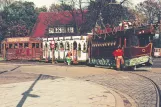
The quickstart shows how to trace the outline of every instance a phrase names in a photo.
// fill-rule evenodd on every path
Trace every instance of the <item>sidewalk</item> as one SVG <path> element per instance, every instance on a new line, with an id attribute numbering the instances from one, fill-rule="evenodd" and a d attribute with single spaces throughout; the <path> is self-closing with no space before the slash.
<path id="1" fill-rule="evenodd" d="M 123 102 L 118 94 L 111 90 L 99 85 L 85 81 L 78 80 L 69 78 L 58 78 L 53 80 L 49 79 L 45 80 L 39 80 L 34 83 L 34 81 L 19 83 L 0 85 L 0 103 L 1 107 L 52 107 L 124 107 Z"/>

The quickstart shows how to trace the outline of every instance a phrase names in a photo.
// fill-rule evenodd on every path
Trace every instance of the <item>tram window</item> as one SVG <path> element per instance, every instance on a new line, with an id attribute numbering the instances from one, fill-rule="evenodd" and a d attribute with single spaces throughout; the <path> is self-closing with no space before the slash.
<path id="1" fill-rule="evenodd" d="M 73 44 L 71 42 L 71 51 L 73 48 Z"/>
<path id="2" fill-rule="evenodd" d="M 66 45 L 66 50 L 69 50 L 70 46 L 69 47 L 69 42 L 67 42 Z"/>
<path id="3" fill-rule="evenodd" d="M 36 48 L 39 48 L 39 43 L 36 43 Z"/>
<path id="4" fill-rule="evenodd" d="M 79 50 L 81 50 L 81 44 L 79 42 L 78 49 Z"/>
<path id="5" fill-rule="evenodd" d="M 21 43 L 19 43 L 19 48 L 23 48 L 23 44 Z"/>
<path id="6" fill-rule="evenodd" d="M 43 45 L 41 42 L 41 47 L 42 49 Z"/>
<path id="7" fill-rule="evenodd" d="M 132 36 L 131 38 L 131 42 L 130 40 L 132 46 L 139 46 L 139 38 L 136 36 Z"/>
<path id="8" fill-rule="evenodd" d="M 35 48 L 35 43 L 32 43 L 32 48 Z"/>
<path id="9" fill-rule="evenodd" d="M 9 48 L 12 48 L 12 44 L 9 44 Z"/>
<path id="10" fill-rule="evenodd" d="M 28 43 L 24 43 L 24 48 L 28 48 Z"/>
<path id="11" fill-rule="evenodd" d="M 87 50 L 86 44 L 84 42 L 83 46 L 83 50 Z"/>
<path id="12" fill-rule="evenodd" d="M 76 50 L 77 50 L 77 43 L 75 41 L 73 44 L 73 49 Z"/>
<path id="13" fill-rule="evenodd" d="M 9 48 L 12 48 L 12 44 L 9 44 Z"/>
<path id="14" fill-rule="evenodd" d="M 63 43 L 60 43 L 60 48 L 63 49 L 64 47 Z"/>
<path id="15" fill-rule="evenodd" d="M 139 39 L 141 48 L 142 47 L 143 47 L 147 45 L 148 45 L 149 41 L 148 35 L 147 37 L 141 37 L 140 35 Z"/>
<path id="16" fill-rule="evenodd" d="M 18 49 L 18 44 L 16 42 L 14 45 L 15 50 L 17 47 Z"/>
<path id="17" fill-rule="evenodd" d="M 58 43 L 55 43 L 55 50 L 58 50 Z"/>

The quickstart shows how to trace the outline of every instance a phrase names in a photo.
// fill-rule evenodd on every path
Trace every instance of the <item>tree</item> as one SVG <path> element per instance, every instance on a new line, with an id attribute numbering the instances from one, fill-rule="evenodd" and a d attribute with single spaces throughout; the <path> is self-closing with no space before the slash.
<path id="1" fill-rule="evenodd" d="M 7 29 L 5 31 L 5 35 L 8 35 L 9 37 L 22 36 L 29 36 L 33 27 L 35 23 L 37 18 L 37 14 L 35 14 L 36 12 L 34 5 L 34 3 L 32 2 L 26 2 L 16 1 L 14 2 L 10 5 L 4 8 L 4 10 L 2 14 L 2 18 L 5 22 L 7 26 Z"/>
<path id="2" fill-rule="evenodd" d="M 47 12 L 47 7 L 45 6 L 41 6 L 43 7 L 36 7 L 36 9 L 35 9 L 37 14 L 39 14 L 41 12 Z"/>
<path id="3" fill-rule="evenodd" d="M 133 19 L 135 18 L 131 12 L 130 14 L 129 8 L 122 5 L 122 4 L 127 1 L 125 0 L 124 0 L 121 2 L 120 3 L 115 0 L 97 0 L 95 1 L 91 1 L 89 6 L 88 7 L 88 13 L 86 17 L 87 21 L 86 26 L 87 24 L 87 28 L 90 28 L 90 30 L 95 26 L 96 22 L 96 20 L 97 20 L 100 13 L 102 13 L 102 16 L 104 20 L 103 21 L 104 25 L 109 24 L 113 26 L 118 26 L 118 25 L 122 20 L 126 20 Z"/>
<path id="4" fill-rule="evenodd" d="M 58 12 L 63 11 L 63 5 L 54 4 L 50 4 L 52 5 L 49 7 L 49 12 Z"/>
<path id="5" fill-rule="evenodd" d="M 0 11 L 1 11 L 6 7 L 10 5 L 14 0 L 0 0 Z"/>
<path id="6" fill-rule="evenodd" d="M 68 0 L 68 2 L 66 2 L 63 0 L 62 0 L 62 4 L 60 5 L 62 5 L 62 9 L 65 10 L 69 11 L 73 18 L 73 21 L 72 21 L 76 29 L 76 33 L 78 34 L 82 34 L 82 33 L 86 32 L 84 28 L 85 18 L 86 9 L 82 7 L 83 1 L 81 0 Z M 78 13 L 81 17 L 81 24 L 79 24 L 79 22 L 77 20 L 77 15 Z"/>
<path id="7" fill-rule="evenodd" d="M 142 2 L 138 4 L 137 4 L 136 8 L 137 12 L 142 14 L 146 17 L 147 17 L 148 24 L 149 23 L 153 23 L 154 21 L 155 20 L 156 20 L 158 12 L 159 12 L 160 9 L 161 11 L 161 3 L 159 1 L 151 0 L 147 0 L 143 2 Z"/>

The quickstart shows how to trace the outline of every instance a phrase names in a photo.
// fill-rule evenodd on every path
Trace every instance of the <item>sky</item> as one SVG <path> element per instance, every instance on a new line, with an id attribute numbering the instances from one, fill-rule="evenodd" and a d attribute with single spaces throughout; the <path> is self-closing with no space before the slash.
<path id="1" fill-rule="evenodd" d="M 40 7 L 44 6 L 44 5 L 48 7 L 53 3 L 58 4 L 60 0 L 25 0 L 23 1 L 28 1 L 35 2 L 33 3 L 37 6 L 35 7 Z M 145 0 L 129 0 L 133 3 L 136 4 L 143 1 Z M 87 0 L 85 0 L 85 1 L 86 1 Z M 122 1 L 123 0 L 121 0 L 121 1 Z"/>

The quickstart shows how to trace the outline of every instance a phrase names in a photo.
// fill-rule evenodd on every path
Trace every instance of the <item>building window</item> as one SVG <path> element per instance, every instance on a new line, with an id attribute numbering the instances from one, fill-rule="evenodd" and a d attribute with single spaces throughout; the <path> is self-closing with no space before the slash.
<path id="1" fill-rule="evenodd" d="M 50 33 L 48 34 L 59 33 L 74 33 L 74 27 L 69 27 L 64 26 L 60 27 L 57 27 L 49 28 L 48 32 Z"/>

